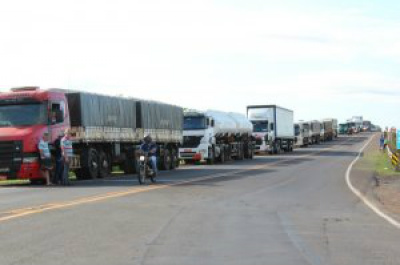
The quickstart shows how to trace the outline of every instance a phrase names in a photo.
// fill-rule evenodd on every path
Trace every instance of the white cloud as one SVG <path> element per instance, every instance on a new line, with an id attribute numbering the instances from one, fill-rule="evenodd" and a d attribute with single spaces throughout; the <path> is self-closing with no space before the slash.
<path id="1" fill-rule="evenodd" d="M 189 107 L 243 110 L 246 104 L 266 101 L 291 106 L 301 115 L 312 116 L 314 110 L 329 105 L 331 110 L 337 105 L 326 100 L 326 95 L 335 100 L 359 99 L 368 100 L 376 98 L 387 104 L 398 100 L 399 79 L 385 62 L 389 60 L 400 62 L 400 24 L 396 22 L 367 17 L 361 10 L 324 10 L 318 13 L 301 11 L 285 6 L 261 9 L 216 5 L 211 1 L 178 0 L 170 1 L 94 1 L 90 0 L 74 1 L 39 1 L 7 1 L 0 4 L 0 87 L 4 88 L 26 84 L 47 87 L 65 87 L 158 99 Z M 378 120 L 383 116 L 361 106 L 358 111 L 364 111 Z M 307 106 L 299 104 L 299 97 L 306 95 Z M 342 115 L 352 116 L 352 108 L 347 108 Z M 376 61 L 377 66 L 365 67 L 365 62 L 371 64 Z M 309 105 L 312 100 L 325 103 Z"/>

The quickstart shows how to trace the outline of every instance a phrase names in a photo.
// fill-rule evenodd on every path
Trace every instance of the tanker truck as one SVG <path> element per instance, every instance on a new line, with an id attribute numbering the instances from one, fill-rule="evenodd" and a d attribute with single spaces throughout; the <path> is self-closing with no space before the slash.
<path id="1" fill-rule="evenodd" d="M 204 111 L 190 110 L 185 110 L 184 115 L 183 145 L 179 150 L 179 158 L 187 162 L 200 161 L 205 161 L 209 164 L 213 164 L 216 161 L 223 163 L 228 160 L 233 159 L 240 160 L 253 158 L 252 128 L 252 124 L 248 121 L 244 115 L 211 110 Z"/>
<path id="2" fill-rule="evenodd" d="M 40 163 L 37 145 L 44 132 L 50 132 L 50 148 L 62 131 L 69 127 L 71 132 L 74 151 L 71 167 L 78 179 L 102 178 L 109 175 L 113 165 L 118 165 L 127 173 L 135 173 L 137 163 L 138 149 L 145 134 L 149 133 L 158 145 L 159 166 L 166 170 L 175 168 L 178 164 L 178 148 L 183 139 L 183 109 L 179 107 L 154 101 L 116 97 L 80 92 L 72 92 L 58 89 L 42 90 L 36 87 L 24 87 L 13 89 L 9 92 L 0 94 L 0 175 L 9 179 L 28 179 L 35 183 L 44 183 L 40 173 Z"/>
<path id="3" fill-rule="evenodd" d="M 271 154 L 275 154 L 280 153 L 281 150 L 288 152 L 292 152 L 295 140 L 294 130 L 293 111 L 274 105 L 256 105 L 247 107 L 247 114 L 248 118 L 254 125 L 253 136 L 256 142 L 255 153 L 269 152 Z"/>

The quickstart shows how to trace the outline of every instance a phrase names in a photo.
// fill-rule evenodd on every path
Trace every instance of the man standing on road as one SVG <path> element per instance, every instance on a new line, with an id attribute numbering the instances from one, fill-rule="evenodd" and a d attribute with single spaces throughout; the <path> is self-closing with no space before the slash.
<path id="1" fill-rule="evenodd" d="M 49 140 L 49 133 L 45 131 L 42 138 L 39 142 L 38 147 L 40 154 L 41 169 L 42 175 L 43 178 L 46 179 L 46 183 L 47 185 L 51 185 L 50 176 L 50 170 L 52 170 L 52 166 L 51 155 L 48 142 Z"/>
<path id="2" fill-rule="evenodd" d="M 71 160 L 73 156 L 73 152 L 72 141 L 70 140 L 71 134 L 69 129 L 67 129 L 66 128 L 64 137 L 60 140 L 61 153 L 63 161 L 63 171 L 62 184 L 64 185 L 68 185 L 70 184 L 69 179 L 69 171 Z"/>
<path id="3" fill-rule="evenodd" d="M 55 169 L 55 178 L 54 176 L 55 183 L 60 184 L 64 183 L 63 182 L 63 175 L 64 163 L 64 159 L 62 155 L 61 142 L 61 141 L 64 136 L 64 132 L 60 132 L 60 134 L 58 138 L 56 140 L 54 144 L 55 146 L 55 160 L 56 164 Z"/>
<path id="4" fill-rule="evenodd" d="M 381 134 L 380 141 L 380 150 L 384 151 L 384 147 L 385 139 L 383 134 Z"/>
<path id="5" fill-rule="evenodd" d="M 157 151 L 157 146 L 153 141 L 152 143 L 152 139 L 150 135 L 146 135 L 144 138 L 144 143 L 141 145 L 140 150 L 143 152 L 148 153 L 150 160 L 151 158 L 152 168 L 154 172 L 154 177 L 157 176 L 158 172 L 157 167 L 157 159 L 156 155 Z"/>

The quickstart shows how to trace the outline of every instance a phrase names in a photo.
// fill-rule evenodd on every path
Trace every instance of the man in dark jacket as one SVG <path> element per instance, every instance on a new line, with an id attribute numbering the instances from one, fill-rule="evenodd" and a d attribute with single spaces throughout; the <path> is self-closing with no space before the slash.
<path id="1" fill-rule="evenodd" d="M 55 182 L 58 184 L 62 184 L 63 176 L 64 164 L 64 160 L 62 155 L 61 144 L 61 139 L 63 138 L 64 134 L 62 131 L 59 136 L 56 140 L 54 144 L 55 146 L 55 159 L 56 163 L 55 172 Z"/>
<path id="2" fill-rule="evenodd" d="M 156 176 L 158 172 L 157 167 L 157 156 L 156 158 L 157 152 L 157 146 L 153 141 L 152 143 L 152 139 L 150 135 L 146 135 L 144 138 L 144 143 L 142 144 L 140 148 L 142 152 L 148 153 L 150 159 L 152 164 L 152 168 L 154 172 L 154 173 Z"/>

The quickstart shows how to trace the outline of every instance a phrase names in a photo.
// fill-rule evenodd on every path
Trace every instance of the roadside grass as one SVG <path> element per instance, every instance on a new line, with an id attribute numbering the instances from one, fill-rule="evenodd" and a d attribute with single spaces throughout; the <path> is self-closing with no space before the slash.
<path id="1" fill-rule="evenodd" d="M 364 155 L 363 159 L 365 163 L 364 165 L 375 172 L 377 176 L 382 177 L 399 177 L 400 179 L 400 172 L 395 171 L 395 170 L 391 162 L 391 161 L 386 152 L 383 152 L 379 150 L 374 150 L 369 152 L 365 152 Z"/>
<path id="2" fill-rule="evenodd" d="M 16 185 L 20 185 L 29 184 L 29 180 L 0 180 L 0 186 Z"/>

